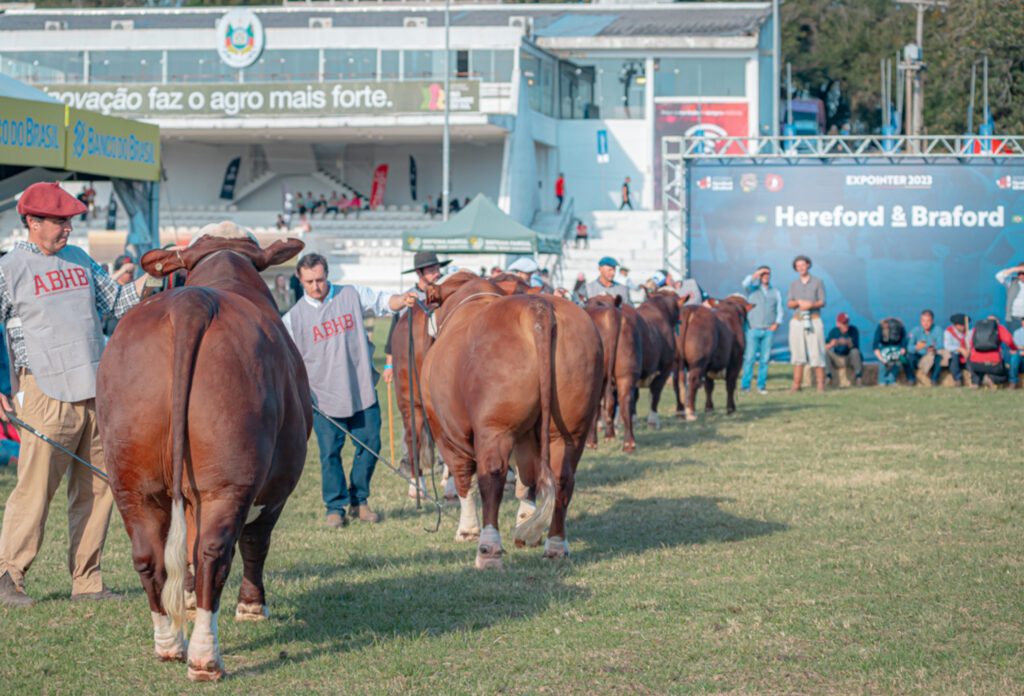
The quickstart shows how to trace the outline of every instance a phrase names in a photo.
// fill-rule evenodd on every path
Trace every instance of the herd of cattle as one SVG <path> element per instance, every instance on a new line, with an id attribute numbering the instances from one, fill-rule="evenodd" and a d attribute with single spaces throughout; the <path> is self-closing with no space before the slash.
<path id="1" fill-rule="evenodd" d="M 281 240 L 264 250 L 248 238 L 206 237 L 184 250 L 150 251 L 141 262 L 148 273 L 160 277 L 185 269 L 186 285 L 150 297 L 124 317 L 99 367 L 97 403 L 110 482 L 131 540 L 133 560 L 151 606 L 156 654 L 163 660 L 187 660 L 191 680 L 215 680 L 224 675 L 217 634 L 220 599 L 237 544 L 245 568 L 235 615 L 237 620 L 259 620 L 268 616 L 262 575 L 271 533 L 301 473 L 312 422 L 310 392 L 305 368 L 259 272 L 300 253 L 301 241 Z M 538 546 L 546 529 L 545 558 L 567 556 L 566 513 L 573 493 L 575 469 L 586 445 L 595 446 L 600 408 L 607 438 L 613 438 L 616 410 L 623 423 L 625 451 L 635 450 L 633 423 L 639 386 L 651 389 L 651 423 L 656 425 L 661 391 L 672 376 L 678 412 L 693 420 L 695 393 L 703 382 L 710 410 L 714 373 L 725 373 L 730 413 L 744 348 L 743 325 L 749 304 L 737 297 L 690 307 L 672 291 L 654 292 L 636 309 L 607 297 L 592 298 L 583 309 L 567 299 L 537 292 L 512 275 L 486 279 L 463 270 L 428 288 L 426 303 L 403 314 L 391 339 L 398 397 L 410 453 L 432 439 L 454 478 L 462 509 L 457 539 L 477 539 L 477 568 L 501 568 L 503 552 L 497 520 L 510 460 L 514 459 L 523 493 L 514 534 L 515 545 Z M 183 635 L 190 608 L 195 610 L 190 646 Z M 472 489 L 479 488 L 483 528 L 479 528 Z M 685 382 L 685 412 L 679 397 Z"/>

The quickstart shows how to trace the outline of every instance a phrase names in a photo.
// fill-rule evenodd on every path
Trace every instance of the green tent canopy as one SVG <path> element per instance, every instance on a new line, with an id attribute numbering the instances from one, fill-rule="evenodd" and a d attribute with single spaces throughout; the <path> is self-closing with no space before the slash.
<path id="1" fill-rule="evenodd" d="M 403 250 L 408 251 L 432 251 L 446 253 L 516 253 L 521 254 L 550 253 L 561 254 L 561 238 L 544 235 L 526 227 L 507 215 L 483 194 L 479 194 L 464 209 L 441 225 L 430 229 L 407 232 L 403 239 Z"/>

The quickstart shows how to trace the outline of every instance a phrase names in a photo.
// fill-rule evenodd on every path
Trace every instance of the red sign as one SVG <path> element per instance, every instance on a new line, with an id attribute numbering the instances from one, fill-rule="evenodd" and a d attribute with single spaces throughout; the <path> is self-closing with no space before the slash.
<path id="1" fill-rule="evenodd" d="M 657 147 L 660 152 L 660 139 L 665 136 L 697 137 L 702 134 L 706 137 L 749 137 L 749 104 L 745 103 L 688 103 L 656 104 L 656 121 L 655 126 Z M 716 147 L 714 151 L 732 153 L 742 153 L 740 146 L 731 142 L 727 147 L 722 146 Z"/>
<path id="2" fill-rule="evenodd" d="M 375 210 L 383 204 L 384 195 L 388 172 L 388 164 L 382 164 L 376 168 L 373 179 L 370 202 L 370 208 Z"/>
<path id="3" fill-rule="evenodd" d="M 47 295 L 89 287 L 89 277 L 84 268 L 75 267 L 67 269 L 49 271 L 42 275 L 38 274 L 34 276 L 34 290 L 36 296 Z"/>

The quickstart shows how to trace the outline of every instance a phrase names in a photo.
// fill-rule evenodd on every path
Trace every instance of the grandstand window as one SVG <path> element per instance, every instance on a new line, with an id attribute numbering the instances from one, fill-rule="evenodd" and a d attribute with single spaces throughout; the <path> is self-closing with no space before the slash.
<path id="1" fill-rule="evenodd" d="M 373 81 L 377 79 L 377 49 L 324 49 L 324 81 L 350 80 Z"/>
<path id="2" fill-rule="evenodd" d="M 270 82 L 306 81 L 313 82 L 319 81 L 319 51 L 315 49 L 309 49 L 283 50 L 266 50 L 258 61 L 243 72 L 245 83 Z"/>
<path id="3" fill-rule="evenodd" d="M 163 51 L 135 50 L 119 50 L 115 51 L 89 51 L 90 83 L 163 83 Z"/>
<path id="4" fill-rule="evenodd" d="M 27 82 L 41 84 L 75 84 L 84 82 L 84 52 L 58 51 L 34 52 L 0 52 L 0 73 Z"/>
<path id="5" fill-rule="evenodd" d="M 502 51 L 498 50 L 470 50 L 469 55 L 469 77 L 479 79 L 485 82 L 510 82 L 512 73 L 514 53 L 509 50 Z"/>
<path id="6" fill-rule="evenodd" d="M 168 83 L 224 83 L 237 82 L 237 71 L 223 63 L 216 51 L 190 50 L 167 50 L 168 68 Z"/>
<path id="7" fill-rule="evenodd" d="M 523 50 L 520 59 L 520 67 L 522 78 L 526 83 L 529 103 L 531 109 L 550 116 L 555 116 L 555 75 L 556 63 L 554 59 L 547 56 L 539 56 Z"/>
<path id="8" fill-rule="evenodd" d="M 655 97 L 742 97 L 746 95 L 746 60 L 739 58 L 686 58 L 682 59 L 662 58 L 655 61 Z"/>
<path id="9" fill-rule="evenodd" d="M 578 66 L 568 61 L 559 61 L 559 117 L 563 119 L 580 119 L 593 118 L 594 68 Z"/>
<path id="10" fill-rule="evenodd" d="M 380 53 L 380 80 L 397 80 L 401 79 L 401 51 L 395 50 L 382 50 Z"/>
<path id="11" fill-rule="evenodd" d="M 444 79 L 444 51 L 418 50 L 412 51 L 404 51 L 404 79 L 409 80 L 432 79 Z M 454 76 L 457 63 L 456 51 L 451 51 L 450 69 Z"/>
<path id="12" fill-rule="evenodd" d="M 610 58 L 585 61 L 586 65 L 594 68 L 594 104 L 597 110 L 590 113 L 590 118 L 631 119 L 644 118 L 646 81 L 645 59 L 641 57 L 628 58 Z"/>

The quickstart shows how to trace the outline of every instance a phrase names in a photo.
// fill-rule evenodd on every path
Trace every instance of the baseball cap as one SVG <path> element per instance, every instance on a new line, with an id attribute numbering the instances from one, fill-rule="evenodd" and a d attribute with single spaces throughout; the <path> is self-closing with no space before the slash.
<path id="1" fill-rule="evenodd" d="M 657 271 L 651 276 L 650 281 L 657 287 L 663 287 L 666 283 L 667 280 L 665 274 L 660 271 Z"/>
<path id="2" fill-rule="evenodd" d="M 605 256 L 600 259 L 597 266 L 609 266 L 615 268 L 619 266 L 618 262 L 614 258 L 609 256 Z"/>
<path id="3" fill-rule="evenodd" d="M 840 312 L 837 316 L 836 321 L 840 324 L 848 324 L 850 320 L 849 315 L 845 312 Z"/>
<path id="4" fill-rule="evenodd" d="M 528 256 L 524 256 L 517 259 L 511 264 L 509 265 L 507 271 L 512 272 L 535 273 L 539 270 L 539 266 L 533 258 Z"/>

